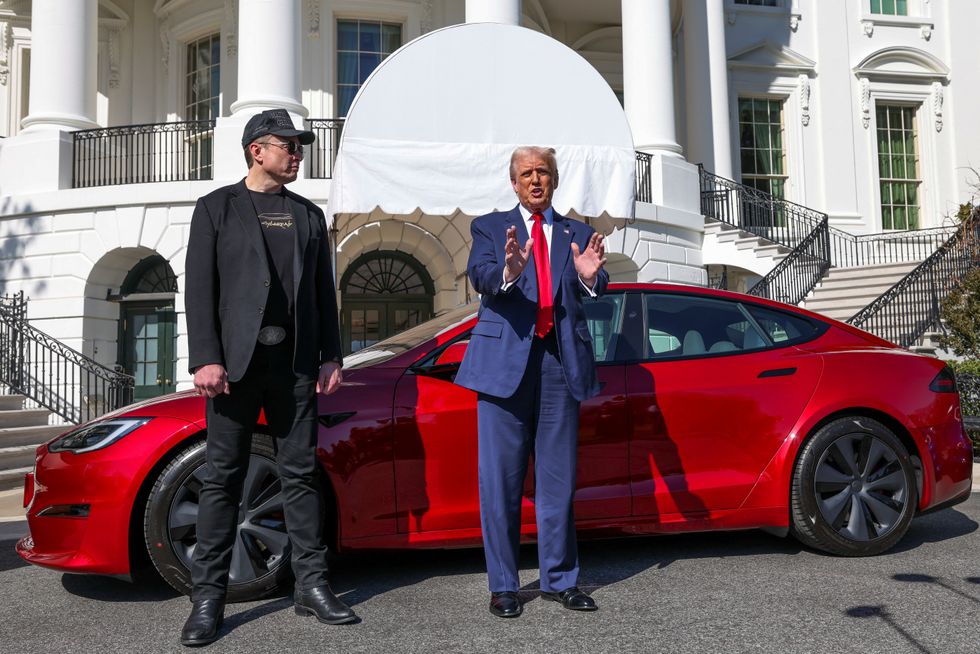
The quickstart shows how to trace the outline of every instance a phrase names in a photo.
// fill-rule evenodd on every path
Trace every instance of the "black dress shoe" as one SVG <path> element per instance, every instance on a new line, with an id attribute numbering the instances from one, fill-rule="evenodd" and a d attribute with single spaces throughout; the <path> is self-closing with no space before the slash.
<path id="1" fill-rule="evenodd" d="M 583 611 L 594 611 L 598 609 L 597 605 L 592 598 L 576 587 L 573 587 L 560 592 L 548 592 L 542 591 L 541 594 L 544 598 L 561 603 L 563 607 L 570 610 Z"/>
<path id="2" fill-rule="evenodd" d="M 208 644 L 217 639 L 217 633 L 223 622 L 224 599 L 204 599 L 193 601 L 191 612 L 183 627 L 181 635 L 181 643 L 186 646 L 200 646 Z"/>
<path id="3" fill-rule="evenodd" d="M 492 614 L 498 617 L 511 618 L 520 616 L 524 609 L 516 591 L 505 591 L 503 592 L 492 592 L 490 600 L 489 609 Z"/>
<path id="4" fill-rule="evenodd" d="M 295 613 L 301 616 L 314 615 L 320 623 L 335 625 L 350 623 L 359 620 L 354 611 L 339 599 L 332 591 L 327 584 L 303 591 L 296 591 L 294 596 L 295 608 Z"/>

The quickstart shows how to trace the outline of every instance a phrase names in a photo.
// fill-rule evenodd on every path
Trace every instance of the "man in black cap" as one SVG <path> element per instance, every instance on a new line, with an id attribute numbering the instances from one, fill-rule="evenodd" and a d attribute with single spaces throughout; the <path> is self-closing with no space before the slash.
<path id="1" fill-rule="evenodd" d="M 314 133 L 296 129 L 287 111 L 266 110 L 249 119 L 241 141 L 249 171 L 243 181 L 216 190 L 199 199 L 192 218 L 186 261 L 186 311 L 189 346 L 189 367 L 197 393 L 207 398 L 207 467 L 199 498 L 196 546 L 191 569 L 193 608 L 180 637 L 184 645 L 204 645 L 215 640 L 222 621 L 230 567 L 238 535 L 239 507 L 259 410 L 264 410 L 269 432 L 275 441 L 284 512 L 296 581 L 295 608 L 298 615 L 312 615 L 328 625 L 357 621 L 356 614 L 333 594 L 327 582 L 327 551 L 322 532 L 324 510 L 318 488 L 316 392 L 332 394 L 341 384 L 341 346 L 328 236 L 323 212 L 313 203 L 285 189 L 284 185 L 296 179 L 306 146 L 314 141 Z"/>

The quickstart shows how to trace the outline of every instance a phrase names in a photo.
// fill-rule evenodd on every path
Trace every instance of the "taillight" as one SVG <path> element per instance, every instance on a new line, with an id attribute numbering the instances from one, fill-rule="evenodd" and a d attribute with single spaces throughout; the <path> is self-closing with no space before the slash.
<path id="1" fill-rule="evenodd" d="M 942 393 L 953 393 L 957 392 L 957 388 L 955 375 L 951 368 L 945 366 L 931 382 L 929 387 L 931 391 Z"/>

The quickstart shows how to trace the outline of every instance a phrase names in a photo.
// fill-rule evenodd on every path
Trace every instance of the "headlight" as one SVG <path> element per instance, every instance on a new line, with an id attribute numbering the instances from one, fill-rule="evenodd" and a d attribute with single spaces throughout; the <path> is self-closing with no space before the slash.
<path id="1" fill-rule="evenodd" d="M 69 432 L 51 442 L 48 446 L 48 450 L 54 452 L 68 451 L 78 454 L 88 452 L 106 447 L 131 432 L 149 422 L 152 418 L 120 418 L 96 422 Z"/>

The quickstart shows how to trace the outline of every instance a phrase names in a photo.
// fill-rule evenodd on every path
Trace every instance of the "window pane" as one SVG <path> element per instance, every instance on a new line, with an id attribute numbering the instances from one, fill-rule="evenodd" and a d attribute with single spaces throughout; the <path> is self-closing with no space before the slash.
<path id="1" fill-rule="evenodd" d="M 380 54 L 374 53 L 366 53 L 362 52 L 359 56 L 359 82 L 363 84 L 380 62 L 381 58 Z"/>
<path id="2" fill-rule="evenodd" d="M 338 50 L 357 51 L 357 37 L 358 29 L 356 21 L 338 21 Z"/>
<path id="3" fill-rule="evenodd" d="M 361 21 L 359 25 L 359 49 L 363 52 L 370 52 L 381 53 L 381 23 L 370 23 Z"/>
<path id="4" fill-rule="evenodd" d="M 396 25 L 382 24 L 382 51 L 386 54 L 390 54 L 399 48 L 402 44 L 401 29 L 401 25 Z"/>
<path id="5" fill-rule="evenodd" d="M 338 84 L 358 84 L 357 65 L 358 67 L 357 55 L 353 53 L 342 52 L 338 54 Z"/>
<path id="6" fill-rule="evenodd" d="M 915 125 L 915 107 L 899 105 L 878 105 L 876 109 L 876 116 L 879 120 L 877 135 L 880 187 L 880 199 L 883 229 L 915 229 L 918 225 L 918 187 L 921 182 L 918 178 Z"/>
<path id="7" fill-rule="evenodd" d="M 782 118 L 783 102 L 777 99 L 755 98 L 739 98 L 740 162 L 743 183 L 764 192 L 773 194 L 785 192 L 786 173 L 784 165 L 785 159 Z M 773 224 L 773 216 L 768 216 L 761 224 Z"/>

